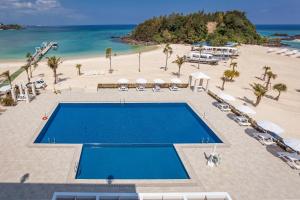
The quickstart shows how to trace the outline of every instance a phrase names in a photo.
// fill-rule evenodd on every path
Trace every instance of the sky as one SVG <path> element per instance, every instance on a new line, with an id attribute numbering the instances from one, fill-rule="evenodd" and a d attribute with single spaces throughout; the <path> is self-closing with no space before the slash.
<path id="1" fill-rule="evenodd" d="M 0 22 L 7 23 L 16 23 L 26 25 L 82 25 L 105 24 L 137 24 L 145 20 L 154 16 L 169 14 L 173 12 L 186 13 L 201 11 L 209 12 L 218 11 L 224 11 L 236 9 L 245 11 L 250 20 L 256 24 L 300 24 L 300 0 L 0 0 Z"/>

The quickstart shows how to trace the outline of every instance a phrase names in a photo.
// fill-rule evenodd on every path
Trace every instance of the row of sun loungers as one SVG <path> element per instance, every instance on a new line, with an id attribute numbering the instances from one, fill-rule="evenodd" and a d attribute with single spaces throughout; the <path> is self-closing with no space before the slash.
<path id="1" fill-rule="evenodd" d="M 154 92 L 160 92 L 162 88 L 163 89 L 168 89 L 172 91 L 179 91 L 181 87 L 182 88 L 187 88 L 188 86 L 188 84 L 182 83 L 178 84 L 172 83 L 156 84 L 154 83 L 136 84 L 129 83 L 125 84 L 98 84 L 98 89 L 111 89 L 115 88 L 119 90 L 120 91 L 127 91 L 130 89 L 135 89 L 138 91 L 147 91 L 145 90 L 150 89 Z"/>
<path id="2" fill-rule="evenodd" d="M 293 151 L 294 152 L 289 152 L 285 151 L 277 152 L 277 156 L 285 161 L 288 165 L 294 169 L 300 170 L 300 157 L 299 152 L 295 152 L 298 150 L 294 150 L 295 149 L 290 146 L 291 141 L 293 141 L 294 140 L 286 139 L 278 139 L 275 135 L 271 133 L 266 130 L 265 130 L 261 132 L 256 132 L 252 134 L 253 138 L 254 138 L 260 142 L 261 144 L 266 146 L 279 144 L 281 146 L 283 145 L 284 147 Z M 239 108 L 237 109 L 226 102 L 219 97 L 218 96 L 214 96 L 219 101 L 216 105 L 217 108 L 223 112 L 229 112 L 234 110 L 234 112 L 238 113 Z M 251 124 L 248 118 L 242 114 L 240 115 L 238 114 L 233 117 L 233 120 L 239 124 L 241 126 L 251 126 Z M 298 141 L 296 149 L 299 149 L 300 143 Z M 258 124 L 260 123 L 259 121 Z"/>
<path id="3" fill-rule="evenodd" d="M 267 53 L 272 53 L 280 55 L 288 56 L 298 58 L 300 58 L 300 52 L 297 50 L 292 50 L 285 48 L 281 49 L 271 48 L 267 50 Z"/>

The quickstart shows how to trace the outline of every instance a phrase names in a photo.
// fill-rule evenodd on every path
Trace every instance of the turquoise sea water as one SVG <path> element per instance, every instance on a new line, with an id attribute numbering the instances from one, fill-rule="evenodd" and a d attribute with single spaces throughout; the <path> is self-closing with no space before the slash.
<path id="1" fill-rule="evenodd" d="M 116 39 L 110 38 L 116 36 L 123 36 L 131 32 L 136 25 L 92 25 L 90 26 L 67 26 L 45 27 L 27 27 L 26 29 L 17 31 L 16 30 L 4 31 L 0 31 L 0 61 L 7 60 L 11 60 L 24 59 L 26 53 L 29 52 L 34 53 L 36 47 L 45 41 L 56 41 L 59 43 L 59 47 L 57 51 L 51 51 L 49 55 L 53 54 L 64 57 L 69 57 L 103 55 L 106 47 L 112 47 L 115 53 L 126 53 L 135 51 L 138 47 L 122 43 Z M 300 25 L 257 25 L 257 29 L 260 34 L 266 36 L 270 36 L 275 33 L 286 33 L 290 35 L 295 35 L 300 34 Z M 291 45 L 292 48 L 300 49 L 300 42 L 292 41 L 285 41 L 284 43 Z"/>
<path id="2" fill-rule="evenodd" d="M 300 25 L 256 25 L 257 31 L 262 35 L 268 37 L 272 37 L 272 35 L 276 33 L 287 34 L 291 36 L 296 35 L 300 35 Z M 298 41 L 283 41 L 282 43 L 289 45 L 290 48 L 299 49 L 300 49 L 300 42 Z"/>
<path id="3" fill-rule="evenodd" d="M 26 29 L 17 31 L 16 30 L 0 31 L 0 60 L 10 60 L 23 59 L 27 52 L 34 53 L 35 47 L 40 46 L 43 41 L 57 41 L 59 44 L 59 48 L 55 51 L 51 51 L 49 55 L 54 54 L 59 56 L 68 57 L 99 55 L 103 55 L 105 52 L 105 48 L 111 47 L 115 53 L 125 53 L 134 51 L 138 47 L 122 43 L 111 37 L 113 37 L 126 35 L 131 32 L 135 25 L 97 25 L 93 26 L 69 26 L 47 27 L 27 27 Z"/>

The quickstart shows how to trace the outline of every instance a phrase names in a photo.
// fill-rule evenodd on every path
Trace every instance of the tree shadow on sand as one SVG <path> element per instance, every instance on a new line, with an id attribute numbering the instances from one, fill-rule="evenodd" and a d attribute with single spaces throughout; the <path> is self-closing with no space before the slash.
<path id="1" fill-rule="evenodd" d="M 276 100 L 275 97 L 274 97 L 270 95 L 265 95 L 265 97 L 273 100 Z"/>
<path id="2" fill-rule="evenodd" d="M 255 106 L 255 105 L 254 101 L 245 96 L 243 98 L 239 97 L 238 98 L 238 99 L 243 101 L 247 103 L 253 105 L 251 106 Z"/>

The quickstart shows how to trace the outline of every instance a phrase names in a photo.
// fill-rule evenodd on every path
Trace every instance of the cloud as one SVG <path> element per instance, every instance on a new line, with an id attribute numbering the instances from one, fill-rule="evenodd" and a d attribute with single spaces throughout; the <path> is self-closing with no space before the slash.
<path id="1" fill-rule="evenodd" d="M 60 2 L 60 0 L 0 0 L 1 1 L 0 6 L 0 17 L 5 15 L 8 16 L 15 17 L 19 18 L 23 16 L 30 16 L 28 15 L 37 16 L 45 15 L 52 16 L 61 16 L 66 18 L 79 20 L 85 18 L 85 16 L 84 16 L 72 9 L 64 8 Z"/>
<path id="2" fill-rule="evenodd" d="M 60 3 L 59 0 L 3 0 L 5 1 L 0 4 L 0 9 L 2 10 L 18 12 L 23 12 L 27 13 L 32 12 L 37 12 L 50 10 L 57 9 L 63 9 L 63 8 Z"/>

